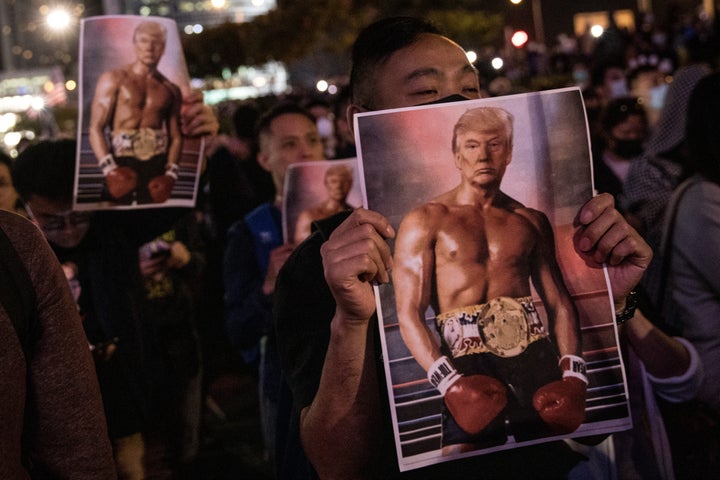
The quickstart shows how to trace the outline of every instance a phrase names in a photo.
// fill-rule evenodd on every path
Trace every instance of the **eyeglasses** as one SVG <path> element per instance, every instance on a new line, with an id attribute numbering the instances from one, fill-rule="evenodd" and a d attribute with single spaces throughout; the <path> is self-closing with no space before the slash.
<path id="1" fill-rule="evenodd" d="M 75 226 L 88 223 L 92 216 L 92 212 L 81 212 L 69 210 L 55 214 L 45 214 L 35 215 L 30 210 L 28 204 L 26 207 L 31 216 L 36 220 L 43 231 L 50 232 L 60 231 L 67 225 Z"/>

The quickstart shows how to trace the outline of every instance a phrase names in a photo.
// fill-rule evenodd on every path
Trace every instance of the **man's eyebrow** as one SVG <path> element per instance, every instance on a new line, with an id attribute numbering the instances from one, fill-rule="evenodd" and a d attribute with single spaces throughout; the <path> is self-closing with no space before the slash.
<path id="1" fill-rule="evenodd" d="M 432 67 L 423 68 L 417 69 L 409 73 L 405 78 L 405 80 L 409 81 L 418 79 L 423 77 L 432 76 L 437 77 L 441 76 L 440 71 L 436 68 Z"/>
<path id="2" fill-rule="evenodd" d="M 461 72 L 463 74 L 473 73 L 472 74 L 476 75 L 478 74 L 478 70 L 473 64 L 468 63 L 462 67 Z"/>
<path id="3" fill-rule="evenodd" d="M 419 78 L 431 76 L 434 77 L 439 77 L 443 75 L 440 70 L 434 67 L 428 67 L 424 68 L 417 69 L 409 73 L 405 78 L 406 81 L 410 81 L 415 80 Z M 471 74 L 475 75 L 479 74 L 477 69 L 474 65 L 467 63 L 457 72 L 461 75 Z"/>

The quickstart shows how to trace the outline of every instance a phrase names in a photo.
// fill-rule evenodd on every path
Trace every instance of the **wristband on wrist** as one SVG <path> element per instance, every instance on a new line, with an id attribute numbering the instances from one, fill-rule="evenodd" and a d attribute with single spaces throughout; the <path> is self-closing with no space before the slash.
<path id="1" fill-rule="evenodd" d="M 617 325 L 621 325 L 627 321 L 634 317 L 635 311 L 638 306 L 638 299 L 637 292 L 634 290 L 627 295 L 624 309 L 619 312 L 615 311 L 615 321 Z"/>
<path id="2" fill-rule="evenodd" d="M 447 390 L 451 386 L 462 377 L 451 363 L 447 356 L 440 356 L 430 367 L 427 373 L 427 377 L 431 385 L 434 387 L 444 396 Z"/>
<path id="3" fill-rule="evenodd" d="M 168 164 L 166 168 L 165 175 L 167 175 L 171 177 L 175 180 L 177 180 L 178 176 L 179 169 L 178 165 L 173 163 L 174 164 Z"/>
<path id="4" fill-rule="evenodd" d="M 117 167 L 117 165 L 111 153 L 109 153 L 100 159 L 98 166 L 102 171 L 104 176 Z"/>
<path id="5" fill-rule="evenodd" d="M 587 386 L 588 382 L 587 376 L 586 363 L 584 359 L 575 355 L 565 355 L 560 358 L 558 364 L 563 372 L 562 375 L 563 379 L 569 377 L 577 378 L 584 382 Z"/>

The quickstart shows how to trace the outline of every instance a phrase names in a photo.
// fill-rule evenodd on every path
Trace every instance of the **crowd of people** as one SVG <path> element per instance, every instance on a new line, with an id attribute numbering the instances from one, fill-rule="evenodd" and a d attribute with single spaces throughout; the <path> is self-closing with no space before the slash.
<path id="1" fill-rule="evenodd" d="M 275 478 L 545 478 L 600 479 L 709 478 L 720 470 L 720 253 L 714 241 L 720 234 L 720 83 L 712 28 L 694 25 L 674 36 L 653 29 L 635 37 L 616 30 L 590 52 L 563 52 L 563 65 L 572 85 L 582 88 L 592 147 L 594 196 L 576 213 L 573 242 L 578 258 L 593 268 L 607 267 L 630 397 L 633 428 L 607 437 L 552 441 L 400 472 L 396 460 L 373 286 L 395 281 L 400 334 L 442 398 L 442 452 L 449 455 L 504 441 L 513 415 L 533 417 L 526 438 L 571 433 L 583 422 L 588 381 L 578 339 L 577 315 L 554 258 L 553 236 L 545 216 L 507 196 L 499 187 L 513 148 L 512 117 L 499 108 L 469 110 L 456 124 L 451 150 L 460 174 L 457 187 L 410 213 L 396 233 L 386 217 L 345 202 L 353 174 L 344 167 L 326 173 L 327 201 L 308 211 L 298 232 L 283 233 L 284 179 L 290 164 L 355 158 L 351 118 L 357 113 L 494 95 L 462 48 L 430 22 L 408 16 L 377 20 L 361 31 L 354 44 L 349 85 L 334 99 L 294 96 L 238 102 L 228 112 L 203 105 L 201 95 L 172 92 L 173 137 L 205 137 L 208 143 L 195 207 L 89 211 L 73 209 L 77 143 L 74 139 L 44 139 L 27 146 L 15 160 L 0 155 L 0 234 L 5 233 L 0 271 L 3 291 L 32 291 L 31 302 L 12 303 L 3 294 L 0 315 L 4 429 L 0 441 L 0 478 L 194 478 L 205 410 L 218 410 L 208 393 L 227 362 L 255 382 L 265 460 Z M 497 303 L 521 311 L 533 336 L 528 349 L 501 359 L 486 349 L 456 359 L 448 345 L 435 343 L 422 318 L 429 305 L 435 310 L 439 329 L 470 310 Z M 99 141 L 93 143 L 104 178 L 125 167 L 121 155 Z M 529 299 L 531 281 L 554 316 L 550 326 L 543 326 Z M 164 142 L 156 141 L 151 150 L 161 164 L 154 176 L 175 172 Z M 471 162 L 488 162 L 497 174 L 475 179 Z M 523 361 L 547 366 L 521 375 Z M 519 381 L 525 397 L 509 401 Z M 450 277 L 454 290 L 437 288 Z M 98 129 L 110 120 L 98 112 Z M 16 252 L 24 269 L 9 260 Z M 144 35 L 165 38 L 152 29 Z"/>

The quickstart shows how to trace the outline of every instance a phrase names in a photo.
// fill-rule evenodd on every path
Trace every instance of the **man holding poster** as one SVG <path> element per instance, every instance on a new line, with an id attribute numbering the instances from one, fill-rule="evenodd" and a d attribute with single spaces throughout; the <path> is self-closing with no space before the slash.
<path id="1" fill-rule="evenodd" d="M 513 154 L 513 115 L 499 107 L 480 107 L 467 110 L 454 125 L 452 147 L 455 165 L 460 173 L 460 185 L 410 212 L 401 222 L 396 241 L 393 279 L 396 293 L 398 318 L 402 337 L 418 363 L 427 371 L 429 381 L 443 395 L 442 442 L 444 455 L 506 443 L 509 432 L 519 441 L 575 431 L 584 420 L 587 381 L 581 347 L 577 314 L 556 260 L 554 238 L 549 221 L 543 213 L 526 207 L 500 190 L 501 181 Z M 533 282 L 549 314 L 549 325 L 554 344 L 534 308 L 529 279 Z M 442 345 L 437 345 L 425 321 L 428 306 L 432 307 Z"/>

